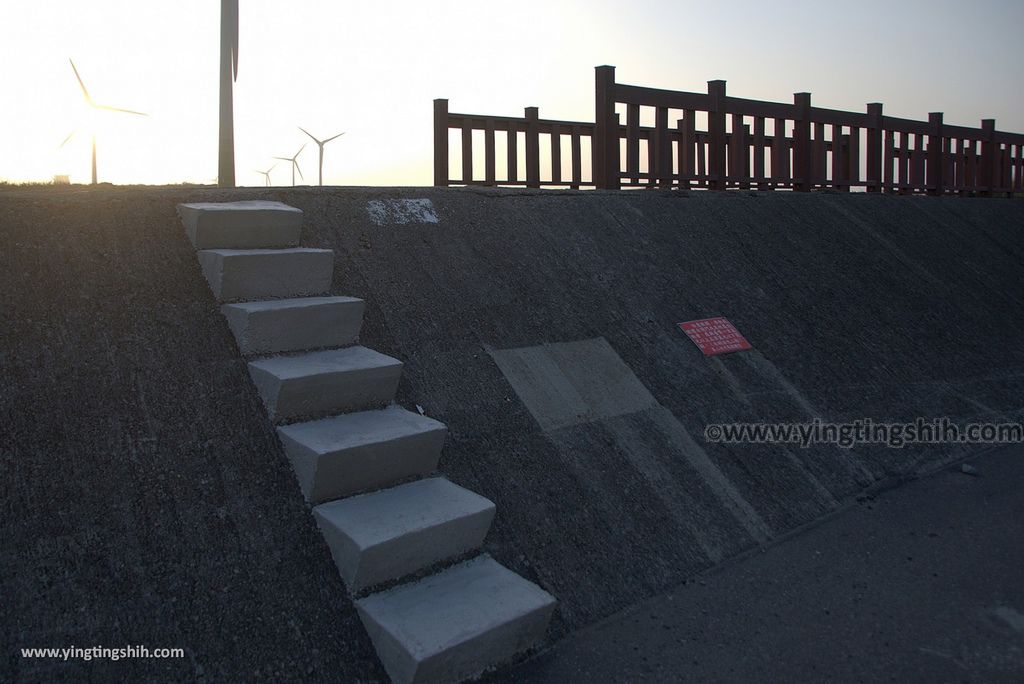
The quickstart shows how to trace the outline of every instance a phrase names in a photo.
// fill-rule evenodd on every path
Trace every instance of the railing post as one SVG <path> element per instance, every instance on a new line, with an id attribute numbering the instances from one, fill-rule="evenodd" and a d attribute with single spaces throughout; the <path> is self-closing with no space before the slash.
<path id="1" fill-rule="evenodd" d="M 434 99 L 434 187 L 444 187 L 448 185 L 449 174 L 448 163 L 448 99 Z"/>
<path id="2" fill-rule="evenodd" d="M 709 190 L 725 190 L 727 186 L 726 181 L 726 115 L 725 108 L 726 80 L 713 80 L 708 82 L 708 93 L 709 97 L 708 112 L 708 137 L 709 141 L 708 160 Z"/>
<path id="3" fill-rule="evenodd" d="M 993 193 L 995 184 L 996 146 L 994 141 L 995 119 L 985 119 L 981 121 L 982 138 L 979 180 L 979 184 L 982 188 L 981 195 L 990 197 Z"/>
<path id="4" fill-rule="evenodd" d="M 539 137 L 539 111 L 537 107 L 526 107 L 524 111 L 526 122 L 526 179 L 528 188 L 540 188 Z"/>
<path id="5" fill-rule="evenodd" d="M 882 103 L 867 103 L 868 125 L 866 139 L 866 179 L 868 192 L 880 192 L 882 180 L 882 168 L 883 146 L 882 115 L 883 107 Z"/>
<path id="6" fill-rule="evenodd" d="M 618 164 L 618 122 L 615 116 L 615 66 L 595 66 L 595 134 L 592 142 L 593 168 L 593 178 L 595 186 L 599 189 L 619 189 Z"/>
<path id="7" fill-rule="evenodd" d="M 811 93 L 794 93 L 794 120 L 793 143 L 794 155 L 793 172 L 794 180 L 793 187 L 795 191 L 808 192 L 811 188 L 811 171 L 812 155 L 810 135 L 811 127 L 809 110 L 811 105 Z M 799 183 L 795 182 L 796 177 L 800 179 Z"/>
<path id="8" fill-rule="evenodd" d="M 944 168 L 946 146 L 943 134 L 943 112 L 931 112 L 929 116 L 929 134 L 927 138 L 927 153 L 926 180 L 928 187 L 927 194 L 932 195 L 942 195 L 945 189 Z"/>

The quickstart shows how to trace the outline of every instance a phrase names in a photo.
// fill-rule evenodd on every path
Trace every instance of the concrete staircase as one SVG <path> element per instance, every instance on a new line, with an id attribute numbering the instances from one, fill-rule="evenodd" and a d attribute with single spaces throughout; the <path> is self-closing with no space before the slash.
<path id="1" fill-rule="evenodd" d="M 401 361 L 357 345 L 365 303 L 352 297 L 329 296 L 333 271 L 333 251 L 298 247 L 303 212 L 275 201 L 179 205 L 178 210 L 206 277 L 243 355 L 250 357 L 249 370 L 291 462 L 304 497 L 313 506 L 314 515 L 386 671 L 395 682 L 454 682 L 470 677 L 533 646 L 543 638 L 555 604 L 553 596 L 479 552 L 496 510 L 493 503 L 435 474 L 447 428 L 441 423 L 393 404 L 402 369 Z"/>

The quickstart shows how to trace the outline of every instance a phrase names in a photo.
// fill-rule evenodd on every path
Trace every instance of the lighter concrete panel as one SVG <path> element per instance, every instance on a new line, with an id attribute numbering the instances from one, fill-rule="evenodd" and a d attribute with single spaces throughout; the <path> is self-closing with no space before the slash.
<path id="1" fill-rule="evenodd" d="M 239 202 L 178 204 L 178 212 L 190 240 L 197 249 L 216 249 L 220 248 L 237 249 L 281 247 L 293 247 L 299 244 L 303 214 L 301 210 L 279 202 L 265 201 L 241 201 Z"/>
<path id="2" fill-rule="evenodd" d="M 490 354 L 518 395 L 544 430 L 548 432 L 564 427 L 643 410 L 656 405 L 656 401 L 603 337 L 581 341 L 505 350 L 490 350 Z"/>
<path id="3" fill-rule="evenodd" d="M 314 513 L 342 576 L 352 591 L 358 591 L 375 584 L 405 576 L 448 558 L 452 558 L 480 546 L 496 511 L 492 502 L 443 478 L 431 478 L 372 493 L 323 504 L 316 507 Z"/>
<path id="4" fill-rule="evenodd" d="M 500 565 L 487 556 L 482 556 L 423 579 L 356 601 L 357 609 L 388 674 L 396 683 L 425 682 L 455 682 L 478 674 L 486 668 L 508 660 L 542 640 L 555 605 L 555 599 L 539 587 Z"/>

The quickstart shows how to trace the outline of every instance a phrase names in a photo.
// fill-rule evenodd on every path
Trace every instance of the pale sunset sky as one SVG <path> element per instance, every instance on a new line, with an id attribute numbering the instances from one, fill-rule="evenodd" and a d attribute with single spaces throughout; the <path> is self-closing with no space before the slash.
<path id="1" fill-rule="evenodd" d="M 726 78 L 730 95 L 790 103 L 796 91 L 811 91 L 814 105 L 863 112 L 866 102 L 883 101 L 886 114 L 918 119 L 941 110 L 949 123 L 977 126 L 981 118 L 995 118 L 997 129 L 1024 133 L 1024 0 L 863 0 L 855 3 L 785 0 L 771 2 L 518 0 L 509 3 L 381 0 L 370 2 L 241 0 L 239 74 L 235 89 L 236 183 L 260 186 L 275 156 L 289 157 L 308 141 L 298 160 L 307 184 L 316 184 L 317 150 L 297 127 L 302 126 L 320 139 L 347 132 L 325 148 L 325 185 L 428 185 L 432 183 L 432 99 L 446 96 L 453 111 L 522 117 L 523 106 L 539 106 L 541 118 L 594 121 L 594 65 L 615 64 L 619 83 L 704 92 L 709 79 Z M 0 3 L 0 84 L 3 92 L 0 137 L 0 181 L 47 181 L 62 173 L 78 184 L 89 182 L 90 130 L 97 134 L 99 180 L 122 184 L 214 183 L 216 178 L 220 1 L 216 0 L 115 0 L 14 2 Z M 73 60 L 96 103 L 149 113 L 148 117 L 88 110 L 68 60 Z M 290 171 L 283 161 L 270 174 L 275 185 L 290 185 Z M 61 149 L 60 144 L 73 129 L 78 133 Z"/>

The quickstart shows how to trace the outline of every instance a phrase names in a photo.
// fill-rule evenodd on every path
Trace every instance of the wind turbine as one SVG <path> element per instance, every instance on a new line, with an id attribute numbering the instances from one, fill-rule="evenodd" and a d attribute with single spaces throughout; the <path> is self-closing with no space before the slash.
<path id="1" fill-rule="evenodd" d="M 142 116 L 148 116 L 147 114 L 140 112 L 98 104 L 93 100 L 86 87 L 73 61 L 68 59 L 72 67 L 86 103 L 93 109 L 132 114 Z M 96 140 L 95 131 L 92 135 L 91 176 L 91 181 L 93 185 L 97 184 L 97 163 Z M 72 131 L 64 140 L 59 147 L 63 148 L 70 141 L 77 131 Z"/>
<path id="2" fill-rule="evenodd" d="M 276 159 L 289 162 L 292 166 L 292 185 L 295 186 L 295 173 L 298 169 L 300 179 L 304 179 L 298 166 L 297 158 L 304 149 L 306 145 L 304 144 L 292 158 L 274 157 Z"/>
<path id="3" fill-rule="evenodd" d="M 338 134 L 323 141 L 319 140 L 307 131 L 301 127 L 298 128 L 313 140 L 319 146 L 319 185 L 323 186 L 322 177 L 323 157 L 325 144 L 345 134 L 344 132 Z"/>
<path id="4" fill-rule="evenodd" d="M 276 163 L 265 171 L 256 170 L 255 172 L 265 176 L 266 186 L 269 187 L 271 186 L 270 176 L 270 172 L 276 167 Z"/>
<path id="5" fill-rule="evenodd" d="M 235 177 L 233 123 L 233 82 L 237 80 L 239 36 L 239 0 L 221 0 L 220 88 L 218 184 L 223 187 L 235 187 Z"/>

